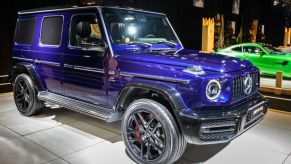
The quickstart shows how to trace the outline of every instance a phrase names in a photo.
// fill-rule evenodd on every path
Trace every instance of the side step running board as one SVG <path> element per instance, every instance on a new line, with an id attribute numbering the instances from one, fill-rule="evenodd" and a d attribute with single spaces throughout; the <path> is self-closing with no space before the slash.
<path id="1" fill-rule="evenodd" d="M 118 112 L 114 112 L 110 109 L 106 108 L 96 105 L 85 102 L 67 97 L 49 92 L 45 91 L 42 91 L 38 93 L 38 99 L 42 101 L 53 103 L 77 112 L 78 112 L 94 117 L 101 119 L 107 122 L 112 122 L 120 120 L 122 118 L 122 114 Z"/>

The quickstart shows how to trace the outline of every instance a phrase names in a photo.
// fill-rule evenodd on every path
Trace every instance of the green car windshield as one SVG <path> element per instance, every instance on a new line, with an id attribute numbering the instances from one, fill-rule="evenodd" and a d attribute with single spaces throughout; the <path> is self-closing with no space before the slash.
<path id="1" fill-rule="evenodd" d="M 143 45 L 160 44 L 165 44 L 171 46 L 176 46 L 179 42 L 167 19 L 165 15 L 146 12 L 139 11 L 135 11 L 123 9 L 108 8 L 104 8 L 102 11 L 105 23 L 111 35 L 112 40 L 114 44 L 122 46 L 123 45 L 135 44 L 140 45 L 145 44 Z"/>

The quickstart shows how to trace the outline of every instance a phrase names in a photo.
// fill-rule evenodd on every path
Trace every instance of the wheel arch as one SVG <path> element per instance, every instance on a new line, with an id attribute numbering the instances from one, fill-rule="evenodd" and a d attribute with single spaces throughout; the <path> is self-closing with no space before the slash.
<path id="1" fill-rule="evenodd" d="M 162 95 L 168 100 L 170 104 L 172 109 L 179 110 L 184 109 L 187 107 L 186 106 L 178 91 L 173 87 L 168 85 L 154 83 L 146 82 L 131 82 L 127 84 L 127 85 L 121 92 L 118 97 L 117 102 L 114 109 L 118 111 L 126 109 L 127 101 L 131 100 L 133 96 L 139 95 L 143 95 L 149 92 L 158 93 Z M 138 93 L 136 92 L 139 91 Z"/>
<path id="2" fill-rule="evenodd" d="M 30 76 L 32 80 L 36 86 L 38 90 L 45 90 L 45 88 L 46 88 L 44 84 L 41 80 L 36 69 L 33 64 L 29 63 L 18 63 L 14 65 L 10 74 L 9 81 L 13 84 L 15 80 L 18 75 L 24 73 Z"/>
<path id="3" fill-rule="evenodd" d="M 184 102 L 179 93 L 175 88 L 171 86 L 158 83 L 142 82 L 131 82 L 127 84 L 127 85 L 122 91 L 119 95 L 117 100 L 118 100 L 115 106 L 114 105 L 114 110 L 117 112 L 121 112 L 125 111 L 128 106 L 135 100 L 142 98 L 150 98 L 166 106 L 171 113 L 181 131 L 183 131 L 182 124 L 179 118 L 179 111 L 187 108 Z M 163 97 L 154 98 L 156 97 L 149 97 L 156 94 L 160 94 L 158 95 Z"/>

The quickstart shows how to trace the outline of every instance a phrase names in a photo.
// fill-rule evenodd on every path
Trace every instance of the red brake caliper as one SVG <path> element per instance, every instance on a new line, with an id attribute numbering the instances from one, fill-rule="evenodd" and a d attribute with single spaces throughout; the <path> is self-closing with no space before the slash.
<path id="1" fill-rule="evenodd" d="M 135 132 L 135 137 L 140 140 L 137 141 L 141 144 L 142 144 L 141 139 L 141 133 L 136 131 L 139 131 L 139 128 L 137 124 L 134 128 Z M 139 117 L 137 120 L 140 125 L 141 123 L 141 121 Z"/>

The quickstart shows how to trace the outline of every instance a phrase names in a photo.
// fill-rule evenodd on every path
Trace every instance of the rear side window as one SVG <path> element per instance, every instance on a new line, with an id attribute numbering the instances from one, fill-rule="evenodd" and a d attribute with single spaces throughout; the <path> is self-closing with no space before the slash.
<path id="1" fill-rule="evenodd" d="M 35 30 L 36 24 L 36 19 L 35 17 L 33 18 L 28 18 L 22 19 L 18 21 L 18 26 L 16 34 L 15 41 L 16 44 L 20 44 L 31 45 L 33 42 Z"/>
<path id="2" fill-rule="evenodd" d="M 50 17 L 46 17 L 43 19 L 41 33 L 41 38 L 40 40 L 42 45 L 53 46 L 59 46 L 61 42 L 61 38 L 63 26 L 63 17 L 61 16 L 52 16 Z"/>

